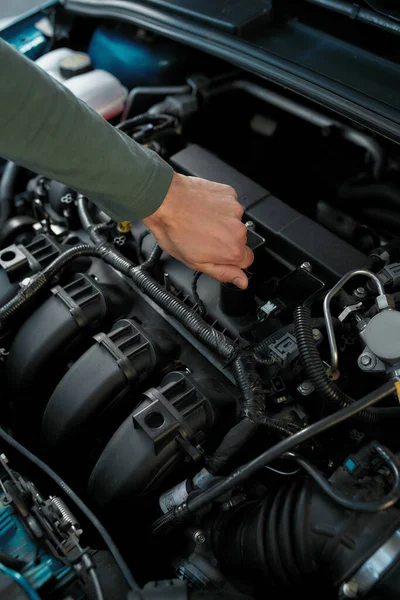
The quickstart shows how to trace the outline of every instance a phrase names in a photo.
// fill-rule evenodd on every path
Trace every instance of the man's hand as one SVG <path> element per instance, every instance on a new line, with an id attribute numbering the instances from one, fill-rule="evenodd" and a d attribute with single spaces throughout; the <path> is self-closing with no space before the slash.
<path id="1" fill-rule="evenodd" d="M 247 288 L 248 280 L 242 269 L 248 268 L 254 260 L 253 252 L 246 246 L 247 230 L 241 219 L 244 211 L 238 201 L 236 191 L 229 186 L 208 181 L 203 179 L 183 176 L 175 173 L 169 190 L 162 204 L 156 212 L 142 221 L 154 235 L 162 249 L 194 270 L 203 272 L 222 282 L 230 282 L 243 289 Z"/>

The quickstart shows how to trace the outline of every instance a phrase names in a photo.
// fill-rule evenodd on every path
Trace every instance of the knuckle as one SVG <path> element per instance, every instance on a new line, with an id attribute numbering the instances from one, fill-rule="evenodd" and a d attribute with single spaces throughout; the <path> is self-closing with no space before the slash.
<path id="1" fill-rule="evenodd" d="M 247 240 L 247 228 L 245 224 L 241 222 L 239 224 L 238 222 L 237 232 L 237 236 L 241 244 L 246 244 Z"/>
<path id="2" fill-rule="evenodd" d="M 244 209 L 240 203 L 235 199 L 234 214 L 235 218 L 236 218 L 240 220 L 242 217 L 244 213 Z"/>
<path id="3" fill-rule="evenodd" d="M 236 191 L 231 185 L 225 184 L 224 183 L 224 187 L 226 191 L 230 196 L 237 197 L 237 195 Z"/>

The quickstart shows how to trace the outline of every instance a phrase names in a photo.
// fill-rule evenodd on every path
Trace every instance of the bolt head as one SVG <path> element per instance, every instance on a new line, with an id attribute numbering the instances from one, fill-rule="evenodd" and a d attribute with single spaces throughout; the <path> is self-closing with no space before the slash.
<path id="1" fill-rule="evenodd" d="M 376 357 L 373 355 L 368 354 L 364 354 L 359 357 L 358 362 L 360 368 L 367 371 L 371 371 L 372 370 L 376 367 L 377 361 Z"/>
<path id="2" fill-rule="evenodd" d="M 253 221 L 250 220 L 246 222 L 245 225 L 247 228 L 248 229 L 255 230 L 255 225 Z"/>
<path id="3" fill-rule="evenodd" d="M 312 270 L 312 266 L 309 262 L 305 262 L 301 264 L 300 268 L 309 272 L 313 271 Z"/>
<path id="4" fill-rule="evenodd" d="M 322 337 L 322 334 L 320 330 L 318 329 L 314 329 L 312 330 L 313 336 L 315 341 L 319 341 Z"/>
<path id="5" fill-rule="evenodd" d="M 356 581 L 349 581 L 351 582 L 344 583 L 341 590 L 344 597 L 349 598 L 356 598 L 358 595 L 359 587 Z"/>
<path id="6" fill-rule="evenodd" d="M 362 357 L 361 355 L 360 361 L 363 366 L 369 366 L 372 362 L 372 358 L 368 355 L 363 355 Z"/>
<path id="7" fill-rule="evenodd" d="M 303 382 L 297 387 L 298 392 L 303 395 L 306 396 L 310 394 L 314 391 L 314 388 L 313 384 L 309 381 L 307 380 Z"/>
<path id="8" fill-rule="evenodd" d="M 204 544 L 206 540 L 206 538 L 204 532 L 200 531 L 196 531 L 194 535 L 194 541 L 198 544 Z"/>
<path id="9" fill-rule="evenodd" d="M 366 296 L 366 291 L 363 287 L 359 287 L 355 290 L 354 295 L 359 299 L 364 299 Z"/>

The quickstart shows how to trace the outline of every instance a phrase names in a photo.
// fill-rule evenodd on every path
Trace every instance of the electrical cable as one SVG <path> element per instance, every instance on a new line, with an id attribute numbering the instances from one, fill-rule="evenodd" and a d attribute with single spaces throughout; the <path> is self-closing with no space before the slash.
<path id="1" fill-rule="evenodd" d="M 143 260 L 142 248 L 142 244 L 145 238 L 151 233 L 150 230 L 146 229 L 140 234 L 140 235 L 138 239 L 137 246 L 138 257 L 140 262 Z"/>
<path id="2" fill-rule="evenodd" d="M 140 266 L 141 269 L 146 270 L 152 270 L 159 261 L 163 253 L 163 251 L 161 247 L 156 243 L 146 261 L 143 262 Z"/>
<path id="3" fill-rule="evenodd" d="M 13 298 L 0 307 L 0 322 L 2 323 L 9 319 L 14 317 L 17 313 L 28 305 L 36 296 L 40 291 L 44 289 L 61 270 L 70 262 L 80 257 L 93 256 L 102 257 L 101 251 L 92 246 L 84 244 L 77 244 L 62 253 L 40 272 L 31 277 L 28 284 L 19 290 Z"/>
<path id="4" fill-rule="evenodd" d="M 13 162 L 8 162 L 4 168 L 0 182 L 0 246 L 3 240 L 3 228 L 6 222 L 12 214 L 15 194 L 15 186 L 20 169 L 20 167 Z"/>
<path id="5" fill-rule="evenodd" d="M 0 562 L 0 571 L 12 578 L 26 594 L 30 600 L 41 600 L 40 597 L 36 591 L 27 580 L 24 576 L 10 568 L 7 567 Z"/>
<path id="6" fill-rule="evenodd" d="M 94 590 L 96 595 L 96 599 L 99 600 L 104 600 L 104 596 L 103 591 L 101 586 L 96 572 L 94 567 L 93 567 L 89 570 L 89 574 L 91 578 L 93 585 Z"/>
<path id="7" fill-rule="evenodd" d="M 191 287 L 193 298 L 195 302 L 195 303 L 198 307 L 198 311 L 200 315 L 201 316 L 203 316 L 207 313 L 206 308 L 198 293 L 197 289 L 198 281 L 203 272 L 198 271 L 194 271 L 193 276 Z"/>
<path id="8" fill-rule="evenodd" d="M 124 577 L 129 587 L 133 590 L 137 591 L 140 589 L 118 549 L 115 543 L 106 529 L 95 515 L 61 477 L 56 473 L 45 463 L 35 455 L 9 435 L 4 429 L 0 427 L 0 438 L 7 444 L 22 455 L 43 472 L 66 494 L 92 524 L 99 534 L 110 551 L 116 563 Z"/>
<path id="9" fill-rule="evenodd" d="M 336 410 L 337 408 L 341 408 L 354 403 L 354 399 L 341 390 L 328 375 L 326 367 L 322 361 L 317 347 L 313 335 L 311 314 L 310 309 L 304 306 L 298 306 L 294 313 L 295 333 L 301 362 L 306 371 L 307 375 L 320 397 Z M 390 418 L 400 418 L 400 406 L 388 407 L 370 408 L 359 412 L 357 419 L 370 422 L 375 422 Z"/>
<path id="10" fill-rule="evenodd" d="M 380 500 L 365 502 L 352 500 L 341 495 L 312 463 L 297 453 L 292 452 L 288 452 L 282 455 L 282 457 L 296 461 L 314 480 L 319 486 L 334 502 L 347 509 L 357 512 L 370 513 L 379 512 L 387 509 L 396 504 L 400 497 L 400 471 L 397 462 L 396 457 L 386 448 L 377 443 L 372 446 L 379 456 L 391 470 L 394 476 L 394 483 L 390 492 Z"/>
<path id="11" fill-rule="evenodd" d="M 366 4 L 373 10 L 384 16 L 394 20 L 396 21 L 400 21 L 400 12 L 399 8 L 391 9 L 386 9 L 384 10 L 379 4 L 379 0 L 365 0 Z"/>
<path id="12" fill-rule="evenodd" d="M 361 411 L 373 405 L 397 391 L 396 383 L 392 382 L 387 382 L 371 393 L 329 416 L 324 418 L 283 440 L 254 459 L 241 466 L 228 476 L 218 481 L 212 486 L 186 502 L 176 507 L 161 517 L 153 524 L 153 535 L 170 532 L 177 524 L 183 522 L 209 505 L 216 499 L 229 492 L 236 486 L 244 483 L 260 469 L 296 446 L 355 416 Z"/>

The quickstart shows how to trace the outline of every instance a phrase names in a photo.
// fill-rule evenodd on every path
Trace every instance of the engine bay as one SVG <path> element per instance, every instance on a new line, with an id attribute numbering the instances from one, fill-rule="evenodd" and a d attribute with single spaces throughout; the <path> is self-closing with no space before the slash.
<path id="1" fill-rule="evenodd" d="M 397 145 L 242 70 L 132 26 L 84 19 L 86 35 L 78 36 L 83 23 L 77 18 L 63 44 L 36 59 L 38 64 L 130 137 L 156 151 L 180 173 L 232 185 L 244 209 L 248 244 L 255 254 L 247 290 L 220 283 L 165 254 L 142 222 L 115 222 L 76 190 L 11 163 L 4 163 L 0 184 L 0 378 L 2 394 L 0 552 L 8 555 L 6 567 L 34 582 L 38 598 L 102 598 L 92 574 L 96 571 L 106 598 L 219 598 L 243 600 L 303 592 L 309 598 L 396 598 L 400 588 L 400 475 L 397 421 L 400 416 L 400 240 L 397 234 L 400 208 L 399 154 Z M 39 466 L 40 460 L 62 477 L 112 536 L 113 547 L 72 495 Z M 117 49 L 123 46 L 124 56 L 139 55 L 149 68 L 128 70 Z M 137 587 L 115 559 L 114 548 L 137 582 Z M 18 448 L 19 443 L 40 459 L 36 464 Z M 47 570 L 39 586 L 36 569 Z M 12 521 L 14 537 L 7 536 Z"/>

